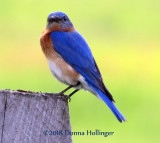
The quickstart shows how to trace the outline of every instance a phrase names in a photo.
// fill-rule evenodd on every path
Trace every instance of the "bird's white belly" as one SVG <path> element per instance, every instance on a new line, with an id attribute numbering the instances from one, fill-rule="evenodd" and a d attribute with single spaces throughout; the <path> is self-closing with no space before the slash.
<path id="1" fill-rule="evenodd" d="M 63 74 L 63 72 L 61 68 L 62 67 L 56 66 L 58 65 L 54 62 L 50 60 L 47 60 L 48 62 L 49 67 L 51 72 L 56 79 L 66 84 L 72 85 L 72 79 L 68 76 Z M 79 75 L 77 79 L 77 83 L 78 81 L 82 84 L 76 87 L 80 89 L 81 88 L 82 88 L 86 90 L 90 90 L 89 91 L 91 90 L 88 86 L 83 76 Z M 71 67 L 69 67 L 70 69 L 71 71 Z"/>
<path id="2" fill-rule="evenodd" d="M 49 60 L 47 60 L 48 62 L 49 67 L 51 72 L 55 78 L 63 83 L 70 85 L 75 85 L 75 80 L 74 80 L 68 75 L 64 73 L 63 69 L 54 62 Z M 71 70 L 71 68 L 68 64 L 68 69 Z"/>

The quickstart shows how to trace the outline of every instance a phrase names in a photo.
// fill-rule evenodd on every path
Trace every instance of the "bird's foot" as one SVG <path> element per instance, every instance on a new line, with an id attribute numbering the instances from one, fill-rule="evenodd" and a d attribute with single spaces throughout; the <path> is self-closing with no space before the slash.
<path id="1" fill-rule="evenodd" d="M 70 103 L 71 101 L 71 96 L 67 96 L 67 99 Z"/>
<path id="2" fill-rule="evenodd" d="M 70 103 L 71 100 L 71 96 L 77 92 L 78 91 L 80 90 L 78 89 L 75 90 L 71 93 L 69 94 L 67 98 Z"/>

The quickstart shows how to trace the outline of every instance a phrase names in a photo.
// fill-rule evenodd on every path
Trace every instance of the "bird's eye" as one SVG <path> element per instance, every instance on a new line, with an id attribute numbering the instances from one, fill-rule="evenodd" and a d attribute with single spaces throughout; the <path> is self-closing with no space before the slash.
<path id="1" fill-rule="evenodd" d="M 66 21 L 67 20 L 66 17 L 63 17 L 63 20 Z"/>

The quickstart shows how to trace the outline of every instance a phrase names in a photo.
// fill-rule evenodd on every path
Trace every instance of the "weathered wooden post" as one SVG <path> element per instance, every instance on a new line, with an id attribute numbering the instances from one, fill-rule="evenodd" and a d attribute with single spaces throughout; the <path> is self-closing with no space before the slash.
<path id="1" fill-rule="evenodd" d="M 0 143 L 72 143 L 72 136 L 68 135 L 65 135 L 65 130 L 71 131 L 68 103 L 65 95 L 56 94 L 50 93 L 37 93 L 33 92 L 21 91 L 0 90 Z"/>

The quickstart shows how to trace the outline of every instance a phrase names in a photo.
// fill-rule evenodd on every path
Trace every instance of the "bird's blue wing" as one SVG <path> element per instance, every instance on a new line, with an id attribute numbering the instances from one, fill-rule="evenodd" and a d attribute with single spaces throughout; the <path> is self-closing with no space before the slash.
<path id="1" fill-rule="evenodd" d="M 51 39 L 53 43 L 54 48 L 57 53 L 71 66 L 79 73 L 84 77 L 87 83 L 91 84 L 102 91 L 103 92 L 107 94 L 113 102 L 113 98 L 103 83 L 102 77 L 96 64 L 94 58 L 88 45 L 82 36 L 77 32 L 76 31 L 70 32 L 55 31 L 51 33 Z"/>

